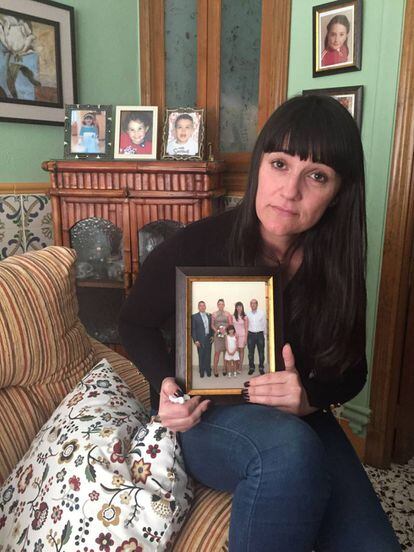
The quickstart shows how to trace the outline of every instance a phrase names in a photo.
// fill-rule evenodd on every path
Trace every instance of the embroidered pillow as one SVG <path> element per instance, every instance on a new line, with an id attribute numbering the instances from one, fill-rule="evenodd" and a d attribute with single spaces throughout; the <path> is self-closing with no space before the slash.
<path id="1" fill-rule="evenodd" d="M 0 550 L 30 550 L 36 552 L 57 551 L 96 550 L 110 552 L 122 552 L 162 550 L 170 546 L 184 519 L 192 498 L 192 489 L 185 472 L 175 434 L 157 423 L 149 421 L 148 413 L 134 397 L 122 378 L 114 372 L 107 361 L 103 360 L 90 371 L 63 401 L 35 438 L 29 450 L 6 481 L 0 492 Z"/>

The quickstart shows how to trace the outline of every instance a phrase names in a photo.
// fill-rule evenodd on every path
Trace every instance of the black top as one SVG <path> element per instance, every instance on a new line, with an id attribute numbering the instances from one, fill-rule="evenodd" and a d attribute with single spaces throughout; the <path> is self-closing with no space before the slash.
<path id="1" fill-rule="evenodd" d="M 176 232 L 172 237 L 161 244 L 148 256 L 121 312 L 120 321 L 120 333 L 122 342 L 131 359 L 139 368 L 151 384 L 153 405 L 156 399 L 154 392 L 159 393 L 162 381 L 166 376 L 174 376 L 175 368 L 174 344 L 175 336 L 175 266 L 229 266 L 226 250 L 226 243 L 236 216 L 234 210 L 196 222 Z M 289 302 L 285 300 L 284 333 L 285 341 L 291 344 L 299 374 L 311 405 L 320 408 L 345 402 L 354 397 L 363 387 L 366 380 L 367 368 L 365 356 L 335 379 L 321 380 L 317 374 L 317 368 L 309 357 L 302 351 L 294 330 L 289 325 Z M 300 272 L 300 268 L 283 293 L 287 299 L 287 291 Z M 170 344 L 165 337 L 169 334 L 173 340 Z"/>

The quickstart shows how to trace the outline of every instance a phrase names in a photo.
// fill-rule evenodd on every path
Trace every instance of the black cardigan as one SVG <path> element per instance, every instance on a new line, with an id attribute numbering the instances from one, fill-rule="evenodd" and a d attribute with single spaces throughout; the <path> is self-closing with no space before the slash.
<path id="1" fill-rule="evenodd" d="M 148 256 L 124 305 L 120 317 L 120 330 L 121 340 L 132 361 L 137 365 L 150 383 L 152 390 L 152 401 L 154 406 L 163 379 L 168 376 L 173 376 L 175 371 L 174 343 L 175 335 L 175 266 L 229 266 L 226 251 L 226 243 L 234 221 L 235 211 L 228 211 L 220 215 L 196 222 L 179 231 L 171 238 L 162 243 Z M 295 356 L 296 366 L 311 405 L 320 408 L 324 408 L 332 404 L 340 404 L 353 398 L 363 387 L 366 381 L 367 369 L 365 355 L 350 368 L 334 379 L 323 381 L 314 376 L 315 368 L 311 360 L 304 355 L 288 322 L 289 316 L 286 312 L 284 328 L 285 341 L 290 343 Z M 166 329 L 172 337 L 172 343 L 168 348 L 164 338 Z"/>

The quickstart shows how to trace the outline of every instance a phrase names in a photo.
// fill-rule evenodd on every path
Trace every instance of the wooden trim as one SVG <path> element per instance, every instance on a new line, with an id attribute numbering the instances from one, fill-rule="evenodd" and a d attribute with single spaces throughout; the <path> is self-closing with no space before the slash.
<path id="1" fill-rule="evenodd" d="M 291 16 L 291 0 L 263 0 L 262 7 L 262 24 L 260 64 L 258 114 L 258 133 L 271 114 L 287 97 Z"/>
<path id="2" fill-rule="evenodd" d="M 340 417 L 339 422 L 342 428 L 347 436 L 358 456 L 361 462 L 365 462 L 366 450 L 366 440 L 362 437 L 356 435 L 352 430 L 349 425 L 349 421 Z"/>
<path id="3" fill-rule="evenodd" d="M 219 124 L 220 102 L 220 73 L 221 57 L 220 53 L 221 47 L 221 0 L 199 0 L 198 5 L 198 43 L 197 66 L 197 105 L 206 109 L 206 144 L 212 143 L 212 152 L 214 157 L 218 157 L 219 147 Z"/>
<path id="4" fill-rule="evenodd" d="M 164 30 L 164 0 L 140 0 L 139 5 L 140 39 L 140 79 L 141 105 L 158 106 L 159 111 L 157 140 L 158 144 L 158 151 L 160 151 L 160 146 L 162 134 L 162 129 L 165 107 L 165 53 Z"/>
<path id="5" fill-rule="evenodd" d="M 16 183 L 0 183 L 0 195 L 11 194 L 15 195 L 28 194 L 47 194 L 50 188 L 50 184 L 47 182 L 20 182 Z"/>
<path id="6" fill-rule="evenodd" d="M 414 166 L 413 160 L 414 144 L 414 0 L 407 0 L 402 41 L 404 45 L 402 52 L 391 174 L 384 242 L 383 256 L 376 329 L 370 404 L 372 411 L 371 423 L 368 429 L 366 459 L 369 464 L 379 467 L 387 467 L 390 463 L 393 443 L 398 387 L 401 368 L 403 342 L 409 283 L 409 262 L 413 238 L 413 226 L 414 212 L 412 174 Z"/>

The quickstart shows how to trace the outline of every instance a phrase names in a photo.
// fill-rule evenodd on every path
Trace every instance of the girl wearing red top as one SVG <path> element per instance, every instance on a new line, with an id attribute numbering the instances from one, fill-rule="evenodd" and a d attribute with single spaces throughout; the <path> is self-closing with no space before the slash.
<path id="1" fill-rule="evenodd" d="M 327 33 L 325 39 L 325 48 L 322 53 L 321 59 L 321 63 L 323 67 L 345 63 L 348 61 L 349 51 L 347 41 L 350 29 L 350 24 L 348 18 L 344 15 L 337 15 L 331 19 L 327 26 Z"/>

